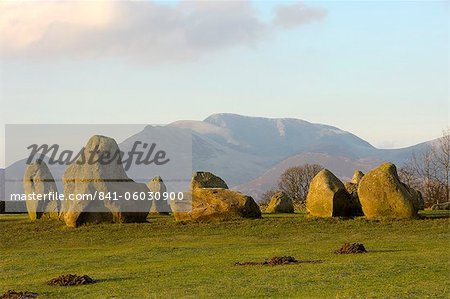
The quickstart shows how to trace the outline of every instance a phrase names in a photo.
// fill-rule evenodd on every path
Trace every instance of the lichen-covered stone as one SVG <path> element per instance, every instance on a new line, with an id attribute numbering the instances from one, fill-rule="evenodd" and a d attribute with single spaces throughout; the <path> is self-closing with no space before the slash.
<path id="1" fill-rule="evenodd" d="M 206 172 L 200 171 L 202 172 L 195 172 L 193 175 L 191 182 L 191 190 L 195 189 L 196 188 L 221 188 L 228 189 L 228 187 L 224 180 L 210 172 Z"/>
<path id="2" fill-rule="evenodd" d="M 401 182 L 398 176 L 395 165 L 391 163 L 385 163 L 374 169 L 368 172 L 361 180 L 359 184 L 358 191 L 359 199 L 361 203 L 364 214 L 368 219 L 390 218 L 397 219 L 412 218 L 417 216 L 417 213 L 420 206 L 418 202 L 418 195 L 410 188 Z"/>
<path id="3" fill-rule="evenodd" d="M 192 210 L 189 212 L 175 212 L 174 214 L 176 221 L 221 221 L 239 218 L 261 218 L 261 211 L 257 203 L 249 196 L 247 196 L 237 191 L 220 188 L 196 188 L 187 194 L 187 198 L 191 197 Z"/>
<path id="4" fill-rule="evenodd" d="M 268 206 L 266 209 L 267 214 L 268 213 L 294 213 L 294 208 L 293 203 L 290 197 L 288 197 L 285 193 L 280 191 L 276 193 L 272 196 Z"/>
<path id="5" fill-rule="evenodd" d="M 359 200 L 358 191 L 357 193 L 359 183 L 362 178 L 364 175 L 361 171 L 357 170 L 356 170 L 350 182 L 346 182 L 344 185 L 347 191 L 350 195 L 351 199 L 353 203 L 354 209 L 352 213 L 355 216 L 363 216 L 363 213 L 361 205 Z"/>
<path id="6" fill-rule="evenodd" d="M 332 173 L 328 169 L 323 169 L 312 179 L 306 201 L 306 208 L 309 215 L 321 217 L 348 217 L 355 216 L 355 211 L 357 208 L 349 193 L 347 191 L 343 183 Z"/>
<path id="7" fill-rule="evenodd" d="M 83 161 L 81 157 L 67 168 L 63 176 L 63 180 L 65 199 L 62 206 L 62 211 L 66 225 L 70 227 L 75 227 L 88 222 L 145 222 L 151 206 L 151 201 L 147 200 L 125 200 L 126 196 L 135 194 L 148 193 L 150 189 L 144 184 L 136 183 L 127 176 L 123 167 L 120 155 L 115 155 L 119 151 L 119 147 L 114 139 L 103 136 L 96 135 L 91 137 L 84 148 L 84 153 L 85 157 L 89 157 L 92 151 L 96 152 L 94 159 L 95 163 L 90 163 L 87 158 Z M 88 195 L 92 196 L 97 195 L 96 200 L 68 200 L 70 195 L 74 196 L 79 195 Z M 119 200 L 112 200 L 108 199 L 100 200 L 101 194 L 114 197 Z M 109 161 L 105 163 L 106 157 Z"/>
<path id="8" fill-rule="evenodd" d="M 363 178 L 364 174 L 364 173 L 358 170 L 355 170 L 355 171 L 351 180 L 351 183 L 355 184 L 359 184 L 360 180 Z"/>
<path id="9" fill-rule="evenodd" d="M 191 192 L 184 192 L 184 200 L 180 201 L 176 200 L 172 206 L 174 213 L 175 219 L 179 221 L 220 221 L 238 218 L 261 218 L 261 211 L 258 205 L 251 197 L 234 190 L 229 190 L 225 182 L 220 178 L 209 172 L 198 172 L 193 175 L 191 183 Z"/>

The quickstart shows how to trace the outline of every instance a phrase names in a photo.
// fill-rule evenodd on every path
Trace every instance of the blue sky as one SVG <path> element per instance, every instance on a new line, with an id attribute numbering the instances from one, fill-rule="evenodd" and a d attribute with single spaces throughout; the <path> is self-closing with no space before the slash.
<path id="1" fill-rule="evenodd" d="M 157 4 L 158 14 L 151 9 L 142 10 L 141 23 L 135 22 L 122 32 L 127 19 L 139 13 L 125 6 L 115 7 L 102 24 L 97 25 L 98 15 L 84 17 L 83 8 L 76 8 L 68 27 L 64 27 L 64 14 L 50 4 L 40 12 L 43 19 L 58 18 L 54 25 L 43 24 L 23 13 L 18 16 L 5 5 L 0 6 L 0 18 L 8 14 L 0 23 L 0 67 L 1 125 L 15 123 L 167 123 L 182 119 L 202 120 L 212 113 L 229 112 L 253 116 L 292 117 L 333 125 L 356 134 L 378 147 L 401 147 L 436 138 L 448 124 L 449 106 L 449 2 L 405 2 L 379 1 L 373 2 L 309 1 L 297 6 L 297 2 L 275 2 L 263 1 L 229 7 L 225 4 L 211 5 L 206 12 L 201 3 L 181 8 L 178 2 Z M 16 37 L 26 31 L 31 37 L 44 36 L 46 40 L 30 45 Z M 167 25 L 167 20 L 184 14 L 184 10 L 192 12 L 193 18 L 182 17 L 179 23 Z M 101 34 L 91 36 L 85 33 L 102 26 Z M 180 42 L 179 37 L 188 34 L 191 42 Z M 34 9 L 30 5 L 19 8 L 21 12 Z M 287 8 L 284 13 L 275 14 L 280 7 Z M 146 42 L 142 42 L 149 32 L 153 35 Z M 299 14 L 288 14 L 295 9 L 300 8 Z M 165 14 L 171 18 L 159 20 L 159 16 Z M 28 26 L 16 28 L 21 22 Z M 116 30 L 108 30 L 117 23 Z M 157 40 L 159 48 L 152 45 Z"/>

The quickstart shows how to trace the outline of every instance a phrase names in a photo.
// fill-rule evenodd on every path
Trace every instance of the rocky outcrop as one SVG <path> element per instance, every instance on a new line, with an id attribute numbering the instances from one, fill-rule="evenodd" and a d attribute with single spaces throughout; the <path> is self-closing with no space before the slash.
<path id="1" fill-rule="evenodd" d="M 59 219 L 59 210 L 60 202 L 57 197 L 58 193 L 54 178 L 45 162 L 41 160 L 36 160 L 36 161 L 28 165 L 23 176 L 23 185 L 24 193 L 27 197 L 26 204 L 28 215 L 31 220 L 35 220 L 43 218 L 50 219 Z"/>
<path id="2" fill-rule="evenodd" d="M 203 172 L 195 172 L 193 175 L 191 182 L 191 190 L 198 188 L 219 188 L 228 189 L 228 187 L 224 180 L 210 172 L 205 172 L 201 171 Z"/>
<path id="3" fill-rule="evenodd" d="M 362 208 L 365 216 L 370 219 L 389 218 L 398 219 L 411 218 L 416 217 L 421 204 L 419 194 L 413 189 L 402 183 L 399 179 L 395 165 L 391 163 L 384 163 L 377 168 L 370 171 L 361 179 L 358 189 L 358 193 Z"/>
<path id="4" fill-rule="evenodd" d="M 358 207 L 347 191 L 343 183 L 332 173 L 328 169 L 323 169 L 312 179 L 306 201 L 306 208 L 309 215 L 321 217 L 349 217 L 358 215 Z"/>
<path id="5" fill-rule="evenodd" d="M 234 190 L 229 190 L 225 182 L 220 178 L 210 173 L 198 172 L 193 175 L 191 183 L 191 192 L 186 192 L 185 200 L 181 202 L 177 202 L 174 215 L 176 220 L 181 221 L 220 221 L 241 218 L 261 218 L 261 211 L 258 205 L 252 198 Z"/>
<path id="6" fill-rule="evenodd" d="M 127 176 L 123 167 L 118 146 L 114 139 L 103 136 L 96 135 L 91 137 L 84 148 L 83 153 L 85 157 L 90 157 L 91 153 L 95 153 L 92 160 L 81 157 L 67 168 L 63 176 L 63 180 L 65 200 L 62 206 L 62 211 L 66 225 L 70 227 L 75 227 L 88 222 L 145 222 L 151 206 L 151 201 L 147 200 L 133 200 L 133 194 L 139 194 L 143 193 L 147 194 L 149 190 L 145 184 L 136 183 Z M 85 196 L 85 200 L 69 200 L 69 198 L 81 197 Z M 126 200 L 127 197 L 132 200 Z"/>
<path id="7" fill-rule="evenodd" d="M 154 213 L 158 213 L 161 215 L 166 215 L 170 213 L 171 209 L 169 203 L 169 198 L 164 194 L 168 191 L 164 182 L 161 177 L 157 176 L 150 181 L 147 186 L 153 194 L 153 198 L 151 207 L 150 212 Z"/>
<path id="8" fill-rule="evenodd" d="M 272 196 L 268 206 L 265 211 L 265 212 L 270 213 L 294 213 L 294 208 L 292 200 L 285 193 L 280 191 L 276 193 Z"/>

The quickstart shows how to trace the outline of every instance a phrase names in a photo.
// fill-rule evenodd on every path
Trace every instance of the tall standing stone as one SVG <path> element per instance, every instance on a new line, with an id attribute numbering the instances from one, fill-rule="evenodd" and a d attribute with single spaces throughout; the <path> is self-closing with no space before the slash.
<path id="1" fill-rule="evenodd" d="M 358 193 L 364 214 L 368 219 L 391 218 L 398 219 L 411 218 L 416 217 L 420 205 L 418 201 L 418 194 L 400 181 L 395 165 L 391 163 L 385 163 L 374 169 L 368 172 L 360 181 L 358 189 Z"/>
<path id="2" fill-rule="evenodd" d="M 166 185 L 160 176 L 157 176 L 150 181 L 147 185 L 150 190 L 153 194 L 152 206 L 150 212 L 156 212 L 162 215 L 166 215 L 172 211 L 169 204 L 170 198 L 168 198 Z"/>
<path id="3" fill-rule="evenodd" d="M 313 216 L 324 217 L 347 217 L 356 216 L 357 208 L 349 193 L 347 191 L 343 183 L 332 173 L 328 169 L 323 169 L 312 179 L 306 201 L 306 208 L 308 213 Z"/>
<path id="4" fill-rule="evenodd" d="M 346 182 L 344 185 L 347 191 L 350 195 L 353 202 L 354 209 L 353 214 L 356 216 L 362 216 L 364 215 L 362 209 L 359 199 L 358 192 L 357 193 L 359 183 L 362 178 L 364 175 L 361 171 L 357 170 L 356 170 L 350 182 Z"/>
<path id="5" fill-rule="evenodd" d="M 67 168 L 63 176 L 63 180 L 65 199 L 62 209 L 66 225 L 70 227 L 75 227 L 88 222 L 145 222 L 152 202 L 148 200 L 133 200 L 133 194 L 148 194 L 149 190 L 145 184 L 136 183 L 127 176 L 123 167 L 119 147 L 114 139 L 103 136 L 96 135 L 90 138 L 83 150 L 84 157 L 90 157 L 94 153 L 90 162 L 88 158 L 84 159 L 81 157 Z M 67 200 L 71 196 L 97 196 L 95 200 Z M 103 194 L 119 200 L 113 200 L 106 198 L 99 200 Z M 125 200 L 128 196 L 129 200 Z"/>
<path id="6" fill-rule="evenodd" d="M 23 185 L 24 193 L 27 197 L 26 204 L 28 215 L 31 220 L 35 220 L 43 218 L 50 219 L 59 219 L 59 209 L 60 203 L 57 197 L 58 193 L 54 178 L 45 162 L 39 159 L 26 167 L 23 178 Z M 38 201 L 38 196 L 42 198 Z M 35 198 L 28 198 L 32 196 Z"/>

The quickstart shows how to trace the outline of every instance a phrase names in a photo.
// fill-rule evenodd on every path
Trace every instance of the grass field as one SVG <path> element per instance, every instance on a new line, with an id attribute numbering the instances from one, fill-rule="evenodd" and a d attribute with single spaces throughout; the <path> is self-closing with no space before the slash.
<path id="1" fill-rule="evenodd" d="M 308 218 L 301 214 L 289 215 L 264 215 L 264 219 L 214 223 L 177 223 L 170 217 L 151 217 L 148 224 L 108 224 L 84 226 L 76 229 L 67 229 L 60 223 L 47 221 L 31 222 L 23 215 L 0 215 L 1 244 L 0 249 L 0 294 L 12 289 L 19 291 L 27 290 L 38 293 L 40 298 L 163 298 L 186 297 L 237 298 L 248 297 L 345 298 L 450 298 L 450 240 L 449 219 L 440 217 L 449 215 L 443 212 L 439 214 L 428 214 L 426 219 L 417 220 L 380 222 L 368 221 L 362 218 L 353 220 Z M 302 260 L 322 260 L 322 263 L 275 266 L 234 266 L 235 261 L 260 261 L 281 255 L 290 255 Z M 72 287 L 46 286 L 46 280 L 68 273 L 90 276 L 98 280 L 96 284 Z M 332 252 L 345 242 L 359 242 L 364 244 L 369 253 L 352 255 L 337 255 Z"/>

